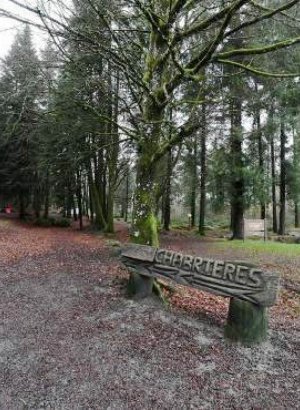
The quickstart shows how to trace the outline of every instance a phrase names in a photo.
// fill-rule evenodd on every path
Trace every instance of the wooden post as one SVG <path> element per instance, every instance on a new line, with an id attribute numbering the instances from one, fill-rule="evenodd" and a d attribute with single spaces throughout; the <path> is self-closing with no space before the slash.
<path id="1" fill-rule="evenodd" d="M 266 308 L 262 306 L 257 305 L 235 298 L 231 298 L 230 303 L 227 321 L 225 328 L 225 337 L 235 342 L 239 342 L 245 346 L 251 346 L 263 342 L 267 337 L 268 322 L 267 319 Z"/>
<path id="2" fill-rule="evenodd" d="M 152 295 L 153 283 L 154 279 L 151 277 L 145 276 L 131 271 L 127 290 L 128 290 L 128 294 L 136 299 L 142 299 Z"/>

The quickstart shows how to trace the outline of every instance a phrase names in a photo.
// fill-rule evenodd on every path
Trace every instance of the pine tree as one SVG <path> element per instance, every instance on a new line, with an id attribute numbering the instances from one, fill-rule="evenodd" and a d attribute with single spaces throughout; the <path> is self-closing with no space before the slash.
<path id="1" fill-rule="evenodd" d="M 37 127 L 39 104 L 39 99 L 41 87 L 38 57 L 33 45 L 31 31 L 27 25 L 23 30 L 18 33 L 7 57 L 3 60 L 2 69 L 2 75 L 0 79 L 1 130 L 0 142 L 1 150 L 6 153 L 1 159 L 0 167 L 1 179 L 1 189 L 9 196 L 13 198 L 18 197 L 20 216 L 24 218 L 26 207 L 30 201 L 30 196 L 36 183 L 36 172 L 39 146 L 38 142 Z"/>

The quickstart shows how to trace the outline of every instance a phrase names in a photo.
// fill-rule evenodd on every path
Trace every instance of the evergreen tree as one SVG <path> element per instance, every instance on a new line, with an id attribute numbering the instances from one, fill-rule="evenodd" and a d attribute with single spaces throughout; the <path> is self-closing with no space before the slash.
<path id="1" fill-rule="evenodd" d="M 1 158 L 0 166 L 1 182 L 1 189 L 11 198 L 18 198 L 20 216 L 24 218 L 26 207 L 30 202 L 30 197 L 37 182 L 37 168 L 39 144 L 37 129 L 41 85 L 39 67 L 39 61 L 33 45 L 31 32 L 28 25 L 23 30 L 19 32 L 9 53 L 2 63 L 2 74 L 0 80 L 1 129 L 0 141 L 1 151 L 5 154 Z"/>

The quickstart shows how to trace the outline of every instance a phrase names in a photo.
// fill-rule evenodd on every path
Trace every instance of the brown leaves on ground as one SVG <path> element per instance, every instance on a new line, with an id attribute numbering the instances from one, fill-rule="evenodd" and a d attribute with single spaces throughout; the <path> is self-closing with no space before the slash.
<path id="1" fill-rule="evenodd" d="M 105 244 L 105 238 L 81 232 L 73 228 L 45 228 L 33 226 L 32 224 L 23 223 L 17 220 L 7 217 L 0 219 L 0 261 L 3 263 L 10 263 L 15 262 L 20 258 L 42 255 L 54 250 L 63 246 L 73 246 L 71 245 L 85 246 L 92 250 L 96 250 Z"/>
<path id="2" fill-rule="evenodd" d="M 294 258 L 275 255 L 261 255 L 254 261 L 248 253 L 240 249 L 237 249 L 214 246 L 215 242 L 215 238 L 199 238 L 189 234 L 182 235 L 176 231 L 162 234 L 161 241 L 161 246 L 178 252 L 194 255 L 203 256 L 214 259 L 225 260 L 242 260 L 256 264 L 266 270 L 275 271 L 281 274 L 282 281 L 282 286 L 280 290 L 277 304 L 270 309 L 272 326 L 288 327 L 293 328 L 299 326 L 300 306 L 299 282 L 300 278 L 300 258 Z M 171 297 L 172 304 L 180 308 L 195 314 L 205 314 L 209 311 L 209 315 L 219 322 L 226 319 L 228 307 L 228 302 L 224 298 L 211 295 L 192 289 L 186 288 L 184 292 L 180 292 Z"/>
<path id="3" fill-rule="evenodd" d="M 111 242 L 106 237 L 72 228 L 41 228 L 19 222 L 10 218 L 1 218 L 0 223 L 0 264 L 12 263 L 25 257 L 32 257 L 45 254 L 60 248 L 68 249 L 73 246 L 87 249 L 96 253 Z M 186 311 L 194 315 L 202 315 L 210 317 L 220 323 L 225 321 L 228 308 L 228 300 L 222 297 L 217 297 L 206 292 L 202 292 L 194 289 L 176 286 L 177 292 L 170 294 L 166 293 L 173 307 Z M 226 260 L 241 259 L 241 253 L 231 249 L 227 252 L 214 247 L 214 243 L 211 239 L 207 241 L 187 234 L 182 236 L 177 232 L 161 235 L 162 247 L 185 253 L 203 255 L 213 258 Z M 299 292 L 295 292 L 293 284 L 286 288 L 284 286 L 280 291 L 278 304 L 270 309 L 274 321 L 281 324 L 295 323 L 300 316 L 300 299 Z M 264 268 L 279 271 L 284 278 L 286 269 L 284 257 L 281 264 L 269 257 L 267 261 L 262 261 Z M 129 241 L 128 226 L 120 221 L 116 226 L 116 232 L 113 236 L 123 243 Z M 121 268 L 111 265 L 109 269 L 120 277 L 126 277 L 126 271 Z M 300 270 L 300 264 L 293 269 Z M 68 252 L 64 256 L 68 261 Z M 288 263 L 296 263 L 288 259 Z M 247 260 L 247 255 L 243 258 Z"/>
<path id="4" fill-rule="evenodd" d="M 272 409 L 297 408 L 299 397 L 297 390 L 297 332 L 298 324 L 296 293 L 289 289 L 284 289 L 279 302 L 271 311 L 271 328 L 268 342 L 252 349 L 228 345 L 223 336 L 223 324 L 227 315 L 228 303 L 227 299 L 181 286 L 168 290 L 172 309 L 164 310 L 159 302 L 152 301 L 135 302 L 127 298 L 125 290 L 128 273 L 120 264 L 114 247 L 109 246 L 112 238 L 77 229 L 37 228 L 0 218 L 0 365 L 0 408 L 9 409 L 63 408 L 72 410 L 76 408 L 109 409 L 224 409 Z M 220 255 L 212 243 L 185 237 L 174 237 L 170 234 L 162 237 L 162 246 L 183 252 L 203 255 L 215 258 L 234 259 L 234 254 Z M 116 238 L 122 241 L 128 240 L 127 226 L 118 222 Z"/>

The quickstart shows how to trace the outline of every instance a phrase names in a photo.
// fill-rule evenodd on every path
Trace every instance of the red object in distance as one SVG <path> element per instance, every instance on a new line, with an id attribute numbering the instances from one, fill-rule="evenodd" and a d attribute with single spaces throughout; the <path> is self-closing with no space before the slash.
<path id="1" fill-rule="evenodd" d="M 11 214 L 13 210 L 13 206 L 10 204 L 8 204 L 5 208 L 5 213 L 7 214 Z"/>

